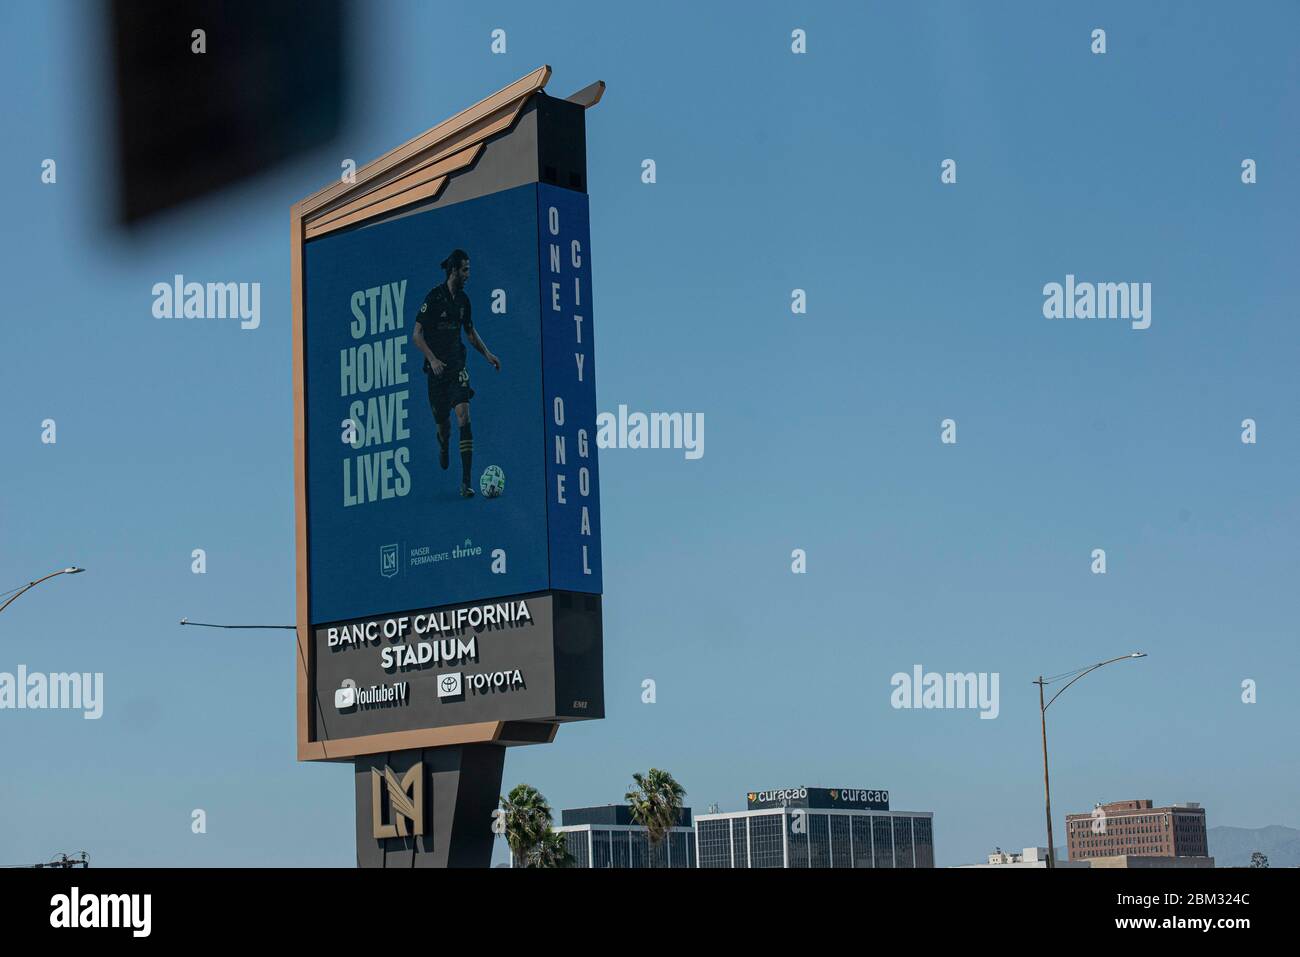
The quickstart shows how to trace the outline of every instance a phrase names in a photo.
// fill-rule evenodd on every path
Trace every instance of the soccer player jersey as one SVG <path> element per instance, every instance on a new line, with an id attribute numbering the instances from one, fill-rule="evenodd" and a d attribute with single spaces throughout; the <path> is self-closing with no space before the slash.
<path id="1" fill-rule="evenodd" d="M 462 289 L 453 296 L 445 283 L 433 288 L 426 296 L 417 315 L 417 322 L 421 328 L 425 342 L 436 357 L 451 368 L 464 367 L 466 356 L 466 349 L 461 337 L 461 328 L 469 332 L 473 331 L 470 302 Z M 423 367 L 425 372 L 431 370 L 427 358 Z"/>

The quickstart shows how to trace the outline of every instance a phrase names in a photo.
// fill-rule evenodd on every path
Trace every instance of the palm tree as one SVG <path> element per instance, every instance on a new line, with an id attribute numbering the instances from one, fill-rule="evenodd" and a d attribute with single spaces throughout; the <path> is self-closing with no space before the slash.
<path id="1" fill-rule="evenodd" d="M 505 836 L 515 862 L 521 866 L 534 866 L 538 848 L 551 832 L 552 811 L 544 796 L 534 788 L 526 784 L 518 784 L 501 800 L 505 826 Z"/>
<path id="2" fill-rule="evenodd" d="M 572 867 L 575 862 L 569 851 L 563 835 L 557 831 L 548 829 L 537 844 L 532 856 L 532 861 L 529 866 L 540 868 L 563 868 Z"/>
<path id="3" fill-rule="evenodd" d="M 624 796 L 630 806 L 631 816 L 634 821 L 646 828 L 652 852 L 664 841 L 671 829 L 680 823 L 682 810 L 682 800 L 687 793 L 668 771 L 651 768 L 646 775 L 633 773 L 635 788 Z"/>

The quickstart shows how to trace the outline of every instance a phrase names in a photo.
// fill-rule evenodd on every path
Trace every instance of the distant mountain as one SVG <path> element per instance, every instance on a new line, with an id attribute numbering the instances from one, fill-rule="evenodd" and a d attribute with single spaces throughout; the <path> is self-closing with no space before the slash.
<path id="1" fill-rule="evenodd" d="M 1270 867 L 1300 867 L 1300 829 L 1275 825 L 1255 829 L 1224 826 L 1211 827 L 1207 831 L 1209 853 L 1218 867 L 1249 867 L 1252 852 L 1259 851 L 1267 856 Z"/>

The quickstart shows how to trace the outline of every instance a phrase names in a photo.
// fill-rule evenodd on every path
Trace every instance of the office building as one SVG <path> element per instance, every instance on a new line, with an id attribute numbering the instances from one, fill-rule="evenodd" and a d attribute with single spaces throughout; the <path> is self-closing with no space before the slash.
<path id="1" fill-rule="evenodd" d="M 1207 856 L 1185 856 L 1115 855 L 1112 856 L 1095 857 L 1079 863 L 1089 866 L 1093 869 L 1110 868 L 1146 869 L 1151 868 L 1215 868 L 1215 858 Z"/>
<path id="2" fill-rule="evenodd" d="M 1047 852 L 1045 847 L 1030 847 L 1018 852 L 1004 851 L 1000 848 L 989 854 L 986 863 L 963 865 L 957 865 L 962 868 L 1038 869 L 1046 869 L 1048 865 L 1047 860 Z M 1064 860 L 1060 849 L 1057 848 L 1055 866 L 1061 868 L 1088 868 L 1090 863 L 1083 861 L 1072 861 Z"/>
<path id="3" fill-rule="evenodd" d="M 888 790 L 796 788 L 749 792 L 745 811 L 699 815 L 695 824 L 700 868 L 934 868 L 932 812 L 890 811 Z"/>
<path id="4" fill-rule="evenodd" d="M 690 808 L 683 808 L 680 825 L 672 828 L 667 838 L 655 847 L 650 844 L 646 828 L 633 822 L 628 805 L 605 805 L 593 807 L 561 810 L 561 826 L 555 829 L 562 834 L 577 867 L 592 868 L 692 868 L 696 866 L 696 840 Z"/>
<path id="5" fill-rule="evenodd" d="M 1197 803 L 1178 804 L 1156 808 L 1150 799 L 1115 802 L 1097 805 L 1092 812 L 1066 815 L 1067 837 L 1070 861 L 1120 857 L 1191 857 L 1209 858 L 1205 810 Z"/>

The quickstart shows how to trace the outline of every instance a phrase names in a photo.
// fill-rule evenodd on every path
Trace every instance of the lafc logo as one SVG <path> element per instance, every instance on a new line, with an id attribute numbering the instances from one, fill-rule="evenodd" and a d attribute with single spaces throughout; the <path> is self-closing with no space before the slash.
<path id="1" fill-rule="evenodd" d="M 423 762 L 417 762 L 399 779 L 394 771 L 385 764 L 382 775 L 377 768 L 371 768 L 372 792 L 372 813 L 373 833 L 376 840 L 390 838 L 422 835 L 424 829 Z M 384 814 L 385 802 L 389 810 L 389 815 Z M 391 819 L 386 824 L 385 816 Z"/>
<path id="2" fill-rule="evenodd" d="M 383 577 L 388 578 L 395 577 L 398 573 L 398 544 L 382 545 L 380 551 L 380 572 Z"/>

